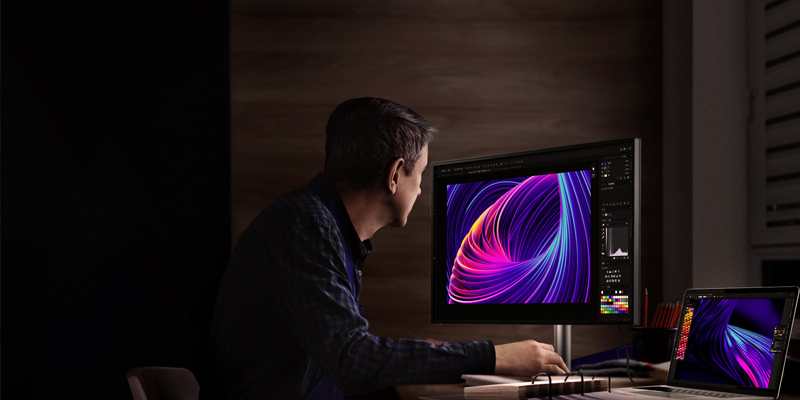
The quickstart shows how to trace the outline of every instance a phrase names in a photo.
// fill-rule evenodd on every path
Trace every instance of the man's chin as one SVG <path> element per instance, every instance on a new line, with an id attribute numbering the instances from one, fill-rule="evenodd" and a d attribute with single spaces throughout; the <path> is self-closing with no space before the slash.
<path id="1" fill-rule="evenodd" d="M 407 218 L 402 219 L 404 220 L 398 221 L 393 221 L 393 222 L 389 224 L 389 226 L 394 227 L 399 227 L 397 228 L 404 227 L 407 223 Z"/>

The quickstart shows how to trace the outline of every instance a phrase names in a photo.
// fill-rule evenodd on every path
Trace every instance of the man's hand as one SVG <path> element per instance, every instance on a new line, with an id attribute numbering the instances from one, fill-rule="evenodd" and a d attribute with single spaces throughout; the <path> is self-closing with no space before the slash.
<path id="1" fill-rule="evenodd" d="M 524 341 L 495 346 L 496 356 L 495 375 L 520 376 L 531 376 L 543 372 L 553 375 L 562 374 L 569 372 L 562 358 L 555 352 L 553 346 L 549 344 L 541 343 L 531 340 Z"/>

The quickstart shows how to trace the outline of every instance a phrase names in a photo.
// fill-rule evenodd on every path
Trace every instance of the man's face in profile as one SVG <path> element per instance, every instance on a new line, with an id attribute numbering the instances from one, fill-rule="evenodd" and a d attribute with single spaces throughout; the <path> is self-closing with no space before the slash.
<path id="1" fill-rule="evenodd" d="M 405 226 L 409 215 L 417 198 L 421 193 L 421 187 L 422 175 L 426 168 L 428 163 L 428 145 L 426 144 L 423 148 L 420 156 L 414 166 L 413 170 L 406 174 L 405 168 L 400 168 L 399 174 L 398 187 L 393 199 L 393 211 L 394 217 L 391 226 L 400 227 Z"/>

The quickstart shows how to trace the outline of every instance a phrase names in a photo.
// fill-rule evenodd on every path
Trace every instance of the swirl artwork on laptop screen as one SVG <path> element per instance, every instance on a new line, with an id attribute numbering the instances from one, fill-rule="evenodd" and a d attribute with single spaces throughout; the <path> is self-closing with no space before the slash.
<path id="1" fill-rule="evenodd" d="M 590 299 L 591 237 L 591 170 L 569 172 L 447 185 L 447 291 L 449 304 L 589 303 Z"/>
<path id="2" fill-rule="evenodd" d="M 757 388 L 768 388 L 774 363 L 775 355 L 771 350 L 774 329 L 781 324 L 781 314 L 783 307 L 784 299 L 705 299 L 696 301 L 693 320 L 686 347 L 684 362 L 678 364 L 675 374 L 675 379 L 734 385 Z"/>

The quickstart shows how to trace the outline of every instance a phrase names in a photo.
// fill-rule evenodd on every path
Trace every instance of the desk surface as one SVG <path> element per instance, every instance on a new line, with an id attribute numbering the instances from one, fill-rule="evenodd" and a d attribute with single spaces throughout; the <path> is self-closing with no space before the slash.
<path id="1" fill-rule="evenodd" d="M 401 385 L 395 386 L 395 390 L 400 400 L 429 400 L 464 400 L 464 390 L 465 384 L 461 383 L 459 384 L 414 385 Z M 612 377 L 611 382 L 612 388 L 619 388 L 633 386 L 627 377 Z M 656 385 L 665 383 L 663 379 L 647 378 L 634 378 L 635 382 L 640 385 Z"/>
<path id="2" fill-rule="evenodd" d="M 464 390 L 465 384 L 459 384 L 418 385 L 401 385 L 395 386 L 395 391 L 400 400 L 464 400 Z M 634 378 L 637 384 L 644 386 L 647 385 L 658 385 L 666 383 L 663 379 L 645 378 Z M 627 377 L 612 377 L 612 388 L 630 387 L 632 385 Z M 800 393 L 781 393 L 778 400 L 800 400 Z"/>

